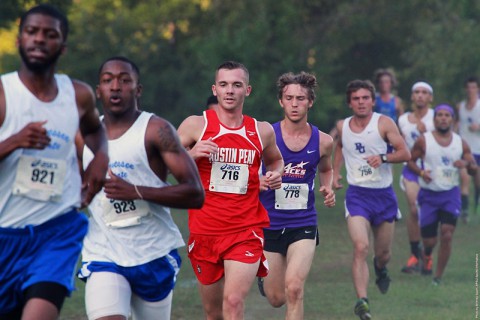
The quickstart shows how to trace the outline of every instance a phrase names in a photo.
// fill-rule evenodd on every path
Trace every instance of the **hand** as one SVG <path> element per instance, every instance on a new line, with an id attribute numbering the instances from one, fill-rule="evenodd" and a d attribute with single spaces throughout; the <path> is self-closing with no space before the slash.
<path id="1" fill-rule="evenodd" d="M 423 172 L 423 176 L 420 177 L 427 183 L 427 184 L 431 182 L 433 180 L 431 176 L 431 170 L 424 170 Z"/>
<path id="2" fill-rule="evenodd" d="M 268 190 L 269 188 L 267 184 L 266 177 L 262 175 L 261 176 L 260 174 L 259 179 L 260 185 L 259 183 L 260 192 L 262 192 Z"/>
<path id="3" fill-rule="evenodd" d="M 108 157 L 102 153 L 95 156 L 86 169 L 84 174 L 82 186 L 81 190 L 82 198 L 82 207 L 86 207 L 92 200 L 95 195 L 101 190 L 105 181 L 106 174 L 108 166 Z"/>
<path id="4" fill-rule="evenodd" d="M 193 159 L 195 159 L 203 157 L 210 157 L 210 155 L 215 155 L 218 151 L 218 145 L 212 141 L 212 137 L 207 140 L 203 140 L 197 141 L 193 148 L 192 149 L 188 151 L 190 155 Z"/>
<path id="5" fill-rule="evenodd" d="M 16 134 L 16 138 L 18 139 L 20 148 L 27 148 L 43 150 L 45 148 L 50 144 L 51 138 L 47 135 L 47 131 L 44 126 L 48 121 L 40 121 L 38 122 L 30 122 Z"/>
<path id="6" fill-rule="evenodd" d="M 279 172 L 275 171 L 267 171 L 265 175 L 265 186 L 266 184 L 267 188 L 274 189 L 280 189 L 282 182 L 282 178 Z"/>
<path id="7" fill-rule="evenodd" d="M 343 185 L 339 182 L 341 181 L 343 177 L 340 175 L 339 175 L 333 179 L 333 188 L 337 190 L 343 188 Z"/>
<path id="8" fill-rule="evenodd" d="M 380 167 L 382 163 L 381 156 L 379 155 L 371 155 L 373 156 L 364 157 L 364 161 L 365 159 L 367 163 L 370 167 L 377 169 L 376 168 Z"/>
<path id="9" fill-rule="evenodd" d="M 425 133 L 427 130 L 426 126 L 423 122 L 419 120 L 417 124 L 417 130 L 421 133 Z"/>
<path id="10" fill-rule="evenodd" d="M 328 207 L 332 207 L 335 206 L 336 201 L 335 198 L 335 194 L 333 190 L 329 187 L 328 188 L 325 186 L 321 186 L 319 190 L 322 194 L 324 198 L 324 205 Z"/>
<path id="11" fill-rule="evenodd" d="M 472 123 L 468 128 L 469 128 L 469 131 L 474 132 L 480 131 L 480 124 L 476 123 Z"/>
<path id="12" fill-rule="evenodd" d="M 106 179 L 104 186 L 104 190 L 106 197 L 110 199 L 123 200 L 134 200 L 140 198 L 135 189 L 134 185 L 128 182 L 114 174 L 109 168 L 108 170 L 108 174 L 110 178 Z"/>
<path id="13" fill-rule="evenodd" d="M 460 169 L 465 168 L 468 166 L 468 162 L 462 159 L 458 159 L 460 160 L 456 160 L 453 164 L 453 166 Z"/>

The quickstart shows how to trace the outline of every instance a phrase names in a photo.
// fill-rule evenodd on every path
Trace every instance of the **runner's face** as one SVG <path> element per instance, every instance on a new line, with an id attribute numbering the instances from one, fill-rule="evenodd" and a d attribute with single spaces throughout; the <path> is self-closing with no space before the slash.
<path id="1" fill-rule="evenodd" d="M 370 116 L 373 111 L 374 102 L 371 95 L 371 92 L 366 89 L 362 88 L 350 94 L 350 107 L 353 111 L 354 115 L 361 118 Z"/>
<path id="2" fill-rule="evenodd" d="M 217 96 L 219 106 L 224 109 L 231 110 L 242 107 L 246 96 L 250 96 L 251 88 L 248 84 L 247 77 L 244 70 L 240 69 L 235 69 L 231 70 L 225 69 L 221 69 L 217 71 L 215 83 L 212 87 L 213 94 Z"/>
<path id="3" fill-rule="evenodd" d="M 141 85 L 138 84 L 138 79 L 137 75 L 129 63 L 117 60 L 113 60 L 106 63 L 101 70 L 99 82 L 96 89 L 97 98 L 101 100 L 103 106 L 106 113 L 115 114 L 122 114 L 131 109 L 136 107 L 137 100 L 141 95 Z"/>
<path id="4" fill-rule="evenodd" d="M 432 102 L 432 96 L 428 89 L 423 87 L 417 87 L 412 93 L 411 97 L 412 101 L 416 106 L 421 108 L 426 107 Z"/>
<path id="5" fill-rule="evenodd" d="M 392 88 L 392 80 L 390 76 L 388 75 L 384 75 L 380 77 L 379 82 L 379 91 L 382 93 L 390 93 Z"/>
<path id="6" fill-rule="evenodd" d="M 289 84 L 283 89 L 282 98 L 278 101 L 284 110 L 286 118 L 293 122 L 298 122 L 304 119 L 306 120 L 308 111 L 312 106 L 313 102 L 308 99 L 308 93 L 307 89 L 298 84 Z"/>
<path id="7" fill-rule="evenodd" d="M 478 98 L 479 92 L 479 88 L 477 83 L 475 82 L 468 82 L 466 86 L 466 92 L 468 97 L 471 98 Z"/>
<path id="8" fill-rule="evenodd" d="M 449 131 L 453 123 L 453 118 L 449 111 L 444 110 L 440 110 L 435 113 L 434 122 L 436 130 L 440 131 L 440 132 L 444 133 Z"/>
<path id="9" fill-rule="evenodd" d="M 26 19 L 17 39 L 17 46 L 23 62 L 27 68 L 33 72 L 43 73 L 55 64 L 59 57 L 64 52 L 65 46 L 60 27 L 60 21 L 52 17 L 41 14 L 31 14 Z"/>

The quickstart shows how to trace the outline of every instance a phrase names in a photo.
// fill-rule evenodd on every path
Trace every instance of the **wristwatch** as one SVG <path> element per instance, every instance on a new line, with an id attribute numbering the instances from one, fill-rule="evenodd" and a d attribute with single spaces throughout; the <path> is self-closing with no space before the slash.
<path id="1" fill-rule="evenodd" d="M 387 155 L 385 154 L 380 154 L 380 156 L 382 163 L 387 163 Z"/>

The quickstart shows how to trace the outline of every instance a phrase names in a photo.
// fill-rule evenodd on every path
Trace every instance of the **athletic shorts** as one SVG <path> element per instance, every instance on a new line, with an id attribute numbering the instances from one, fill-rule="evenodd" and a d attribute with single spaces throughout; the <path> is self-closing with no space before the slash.
<path id="1" fill-rule="evenodd" d="M 401 174 L 401 178 L 402 178 L 406 180 L 418 183 L 418 181 L 419 177 L 412 171 L 411 171 L 407 165 L 405 165 L 402 170 Z"/>
<path id="2" fill-rule="evenodd" d="M 24 228 L 0 228 L 0 312 L 8 312 L 23 305 L 23 291 L 31 285 L 41 282 L 54 282 L 66 287 L 69 296 L 74 289 L 74 271 L 81 251 L 83 239 L 88 231 L 88 219 L 84 214 L 78 213 L 76 209 L 37 226 L 28 226 Z"/>
<path id="3" fill-rule="evenodd" d="M 473 154 L 473 156 L 476 162 L 476 164 L 480 166 L 480 154 Z"/>
<path id="4" fill-rule="evenodd" d="M 432 191 L 427 189 L 421 188 L 418 195 L 417 202 L 419 209 L 419 219 L 420 227 L 424 227 L 434 223 L 439 222 L 438 212 L 440 211 L 447 212 L 458 218 L 461 212 L 461 196 L 459 187 L 454 187 L 453 189 L 446 191 Z"/>
<path id="5" fill-rule="evenodd" d="M 163 300 L 175 286 L 176 278 L 181 266 L 181 259 L 176 249 L 175 249 L 165 256 L 141 265 L 129 267 L 123 267 L 111 262 L 92 261 L 88 262 L 83 262 L 82 267 L 77 274 L 80 279 L 87 281 L 92 272 L 110 272 L 119 274 L 126 278 L 130 285 L 133 292 L 146 301 L 153 302 Z"/>
<path id="6" fill-rule="evenodd" d="M 277 230 L 264 229 L 265 242 L 264 251 L 279 253 L 286 256 L 289 246 L 293 243 L 304 239 L 308 239 L 315 240 L 317 247 L 319 243 L 318 232 L 317 226 L 305 226 L 307 227 L 285 228 Z"/>
<path id="7" fill-rule="evenodd" d="M 345 200 L 345 217 L 352 216 L 361 216 L 368 220 L 372 226 L 377 226 L 384 222 L 388 222 L 390 223 L 401 218 L 401 215 L 398 206 L 397 199 L 392 186 L 385 188 L 368 188 L 350 185 L 346 191 Z"/>
<path id="8" fill-rule="evenodd" d="M 263 230 L 260 228 L 254 228 L 235 233 L 218 236 L 211 236 L 191 234 L 188 243 L 188 255 L 194 271 L 200 283 L 207 285 L 215 283 L 224 276 L 224 260 L 232 260 L 244 263 L 251 264 L 255 263 L 261 260 L 257 274 L 260 277 L 265 277 L 268 273 L 268 265 L 263 254 Z"/>

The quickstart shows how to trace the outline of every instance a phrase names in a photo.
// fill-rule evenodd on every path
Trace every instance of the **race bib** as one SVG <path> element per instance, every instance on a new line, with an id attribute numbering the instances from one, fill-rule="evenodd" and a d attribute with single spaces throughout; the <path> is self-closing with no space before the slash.
<path id="1" fill-rule="evenodd" d="M 213 162 L 211 172 L 210 179 L 209 190 L 213 192 L 217 192 L 239 194 L 246 194 L 247 191 L 249 174 L 248 165 L 244 164 L 232 164 L 220 162 Z"/>
<path id="2" fill-rule="evenodd" d="M 12 194 L 21 196 L 36 200 L 58 202 L 61 200 L 66 172 L 66 161 L 62 160 L 36 157 L 21 155 L 17 168 L 16 178 L 13 187 Z"/>
<path id="3" fill-rule="evenodd" d="M 138 225 L 142 223 L 142 218 L 149 215 L 150 210 L 148 202 L 141 200 L 121 200 L 109 199 L 104 196 L 102 200 L 102 219 L 108 227 L 115 228 L 123 228 Z"/>
<path id="4" fill-rule="evenodd" d="M 364 164 L 360 165 L 355 165 L 353 168 L 353 176 L 355 180 L 357 183 L 370 181 L 372 182 L 376 182 L 381 180 L 381 178 L 378 170 L 374 168 L 367 164 Z"/>
<path id="5" fill-rule="evenodd" d="M 438 184 L 444 186 L 449 187 L 453 187 L 457 185 L 458 185 L 459 174 L 457 168 L 444 166 L 440 166 L 436 168 L 435 169 L 435 173 L 434 177 Z"/>
<path id="6" fill-rule="evenodd" d="M 309 191 L 308 184 L 300 184 L 282 183 L 281 188 L 275 190 L 275 208 L 279 210 L 288 210 L 307 209 L 308 201 L 308 197 Z"/>

